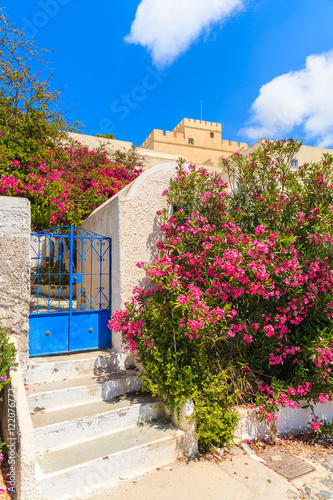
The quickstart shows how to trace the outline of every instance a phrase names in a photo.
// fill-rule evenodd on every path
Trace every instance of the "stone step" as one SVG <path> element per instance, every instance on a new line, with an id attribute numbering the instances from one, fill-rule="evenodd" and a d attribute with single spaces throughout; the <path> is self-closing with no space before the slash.
<path id="1" fill-rule="evenodd" d="M 40 452 L 71 444 L 78 443 L 89 438 L 103 434 L 109 433 L 119 429 L 149 422 L 159 417 L 165 416 L 165 410 L 162 404 L 155 398 L 144 396 L 137 397 L 123 397 L 109 401 L 97 401 L 89 403 L 51 411 L 39 411 L 32 414 L 32 422 L 35 429 L 34 433 L 35 437 L 36 449 Z"/>
<path id="2" fill-rule="evenodd" d="M 102 350 L 79 353 L 72 353 L 63 355 L 36 357 L 30 359 L 26 377 L 26 384 L 32 384 L 42 382 L 48 382 L 79 377 L 90 374 L 98 375 L 105 374 L 124 368 L 123 364 L 123 357 L 121 354 L 112 352 L 107 350 Z"/>
<path id="3" fill-rule="evenodd" d="M 135 370 L 121 370 L 105 375 L 97 376 L 87 375 L 72 379 L 43 383 L 30 384 L 27 388 L 27 397 L 30 411 L 33 412 L 44 410 L 58 409 L 90 402 L 103 400 L 107 401 L 124 394 L 139 391 L 143 386 Z"/>
<path id="4" fill-rule="evenodd" d="M 183 454 L 184 444 L 184 432 L 168 424 L 147 424 L 147 425 L 131 427 L 92 439 L 86 440 L 82 443 L 42 453 L 37 456 L 37 478 L 39 486 L 39 500 L 70 500 L 88 498 L 93 498 L 93 494 L 99 493 L 119 480 L 136 476 L 150 469 L 166 464 Z"/>

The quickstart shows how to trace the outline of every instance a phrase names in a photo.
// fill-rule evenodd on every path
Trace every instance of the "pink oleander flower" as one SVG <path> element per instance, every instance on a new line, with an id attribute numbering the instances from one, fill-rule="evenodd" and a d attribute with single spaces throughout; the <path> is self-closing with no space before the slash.
<path id="1" fill-rule="evenodd" d="M 314 417 L 312 420 L 312 422 L 310 426 L 312 430 L 317 431 L 318 431 L 323 424 L 319 421 L 318 423 L 318 417 Z"/>
<path id="2" fill-rule="evenodd" d="M 255 233 L 256 235 L 263 234 L 266 232 L 267 228 L 266 226 L 258 225 L 255 230 Z"/>
<path id="3" fill-rule="evenodd" d="M 243 336 L 243 340 L 248 343 L 252 343 L 253 339 L 253 336 L 252 335 L 244 334 Z"/>

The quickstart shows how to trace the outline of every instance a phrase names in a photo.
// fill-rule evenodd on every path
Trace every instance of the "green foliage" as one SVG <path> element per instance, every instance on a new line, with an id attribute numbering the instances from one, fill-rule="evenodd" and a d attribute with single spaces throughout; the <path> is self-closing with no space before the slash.
<path id="1" fill-rule="evenodd" d="M 101 134 L 96 134 L 96 137 L 110 139 L 115 139 L 114 134 L 112 133 L 103 134 L 99 133 Z"/>
<path id="2" fill-rule="evenodd" d="M 225 371 L 221 371 L 216 376 L 211 373 L 207 373 L 205 378 L 192 396 L 194 404 L 195 410 L 189 421 L 195 422 L 197 430 L 196 435 L 200 450 L 207 451 L 213 447 L 221 447 L 232 442 L 234 434 L 239 418 L 237 411 L 233 408 L 236 402 L 237 396 L 236 392 L 230 394 L 230 382 L 228 379 L 228 374 L 229 370 Z"/>
<path id="3" fill-rule="evenodd" d="M 15 362 L 15 358 L 16 352 L 14 344 L 9 342 L 9 336 L 16 333 L 11 328 L 3 327 L 0 322 L 0 392 L 9 383 L 10 379 L 8 375 L 9 368 L 13 367 L 18 366 Z"/>
<path id="4" fill-rule="evenodd" d="M 110 152 L 109 153 L 110 157 L 114 163 L 123 165 L 130 173 L 137 169 L 142 169 L 144 157 L 138 153 L 137 148 L 133 145 L 127 150 L 124 148 Z"/>
<path id="5" fill-rule="evenodd" d="M 39 276 L 39 285 L 57 285 L 66 286 L 70 284 L 70 279 L 69 272 L 66 268 L 64 262 L 59 261 L 55 261 L 52 265 L 46 265 L 36 266 L 31 268 L 31 285 L 37 285 L 37 279 Z"/>
<path id="6" fill-rule="evenodd" d="M 2 139 L 0 147 L 0 154 L 9 159 L 15 159 L 21 162 L 30 161 L 32 154 L 38 161 L 42 157 L 45 146 L 52 148 L 66 137 L 66 130 L 69 126 L 63 116 L 55 109 L 60 92 L 51 90 L 49 79 L 41 80 L 38 72 L 34 73 L 31 68 L 32 64 L 37 64 L 45 70 L 47 67 L 45 61 L 45 54 L 49 51 L 39 49 L 34 43 L 25 39 L 23 35 L 0 10 L 0 128 Z"/>

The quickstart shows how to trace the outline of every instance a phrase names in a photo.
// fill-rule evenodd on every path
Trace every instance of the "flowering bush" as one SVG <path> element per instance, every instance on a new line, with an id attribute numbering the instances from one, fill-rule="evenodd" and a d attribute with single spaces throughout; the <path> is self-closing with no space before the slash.
<path id="1" fill-rule="evenodd" d="M 224 431 L 226 423 L 234 429 L 237 421 L 231 408 L 234 402 L 251 404 L 269 422 L 277 421 L 280 407 L 299 407 L 304 404 L 323 403 L 329 399 L 332 390 L 333 336 L 332 320 L 333 308 L 332 224 L 333 220 L 332 157 L 327 156 L 319 164 L 307 164 L 296 170 L 291 169 L 291 160 L 301 145 L 292 140 L 265 144 L 247 158 L 237 154 L 223 162 L 235 188 L 228 194 L 226 185 L 218 175 L 191 167 L 187 171 L 180 163 L 177 178 L 171 181 L 169 191 L 164 193 L 175 210 L 171 217 L 166 209 L 161 214 L 164 239 L 158 243 L 160 254 L 151 265 L 138 264 L 145 268 L 151 283 L 151 289 L 136 288 L 133 298 L 124 311 L 118 311 L 111 317 L 110 328 L 122 331 L 127 345 L 143 365 L 143 377 L 146 387 L 162 396 L 171 408 L 179 408 L 186 398 L 193 397 L 195 404 L 199 393 L 201 416 L 203 394 L 209 394 L 205 404 L 220 418 L 220 426 L 209 425 L 207 418 L 198 420 L 198 436 L 202 446 L 212 443 L 220 445 L 229 438 Z M 211 399 L 212 378 L 218 380 L 225 397 L 220 399 L 217 390 L 215 404 Z"/>
<path id="2" fill-rule="evenodd" d="M 61 146 L 45 147 L 28 156 L 25 155 L 23 160 L 17 160 L 20 156 L 14 148 L 5 146 L 5 141 L 0 139 L 0 195 L 21 196 L 26 197 L 31 201 L 32 223 L 37 230 L 58 225 L 79 225 L 93 210 L 115 194 L 138 176 L 142 171 L 142 164 L 136 153 L 131 153 L 131 163 L 126 165 L 116 163 L 104 149 L 90 150 L 86 147 L 79 144 L 75 144 L 71 146 Z"/>

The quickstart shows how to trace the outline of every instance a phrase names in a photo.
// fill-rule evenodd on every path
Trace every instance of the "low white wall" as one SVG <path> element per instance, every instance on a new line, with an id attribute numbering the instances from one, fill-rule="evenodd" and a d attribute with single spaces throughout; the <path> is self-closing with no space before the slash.
<path id="1" fill-rule="evenodd" d="M 19 366 L 10 370 L 10 374 L 11 380 L 3 392 L 3 399 L 1 407 L 1 424 L 3 437 L 8 449 L 8 454 L 10 469 L 9 475 L 10 481 L 10 494 L 14 493 L 13 491 L 12 480 L 15 481 L 15 498 L 18 500 L 34 500 L 38 498 L 36 487 L 35 469 L 36 465 L 35 458 L 35 444 L 34 433 L 23 380 L 23 375 L 19 364 Z M 17 343 L 15 338 L 14 342 L 17 348 Z"/>
<path id="2" fill-rule="evenodd" d="M 264 437 L 269 433 L 269 428 L 265 421 L 260 422 L 258 421 L 256 412 L 257 411 L 241 407 L 236 408 L 240 415 L 240 420 L 235 434 L 238 439 L 245 440 L 251 440 L 257 437 Z M 282 408 L 279 414 L 279 419 L 276 423 L 276 429 L 281 434 L 292 433 L 303 428 L 309 428 L 308 422 L 311 422 L 313 416 L 310 408 L 302 409 Z M 327 402 L 323 404 L 318 404 L 314 406 L 315 415 L 319 417 L 319 420 L 323 419 L 329 422 L 333 419 L 333 406 L 332 402 Z"/>
<path id="3" fill-rule="evenodd" d="M 193 422 L 189 424 L 188 420 L 192 415 L 194 411 L 194 405 L 192 400 L 188 399 L 181 409 L 180 411 L 179 420 L 175 410 L 171 416 L 171 420 L 174 425 L 184 431 L 185 435 L 184 450 L 185 456 L 192 457 L 198 454 L 198 441 L 195 436 L 196 432 L 196 424 Z M 169 416 L 171 414 L 166 408 L 166 412 Z"/>
<path id="4" fill-rule="evenodd" d="M 159 219 L 155 212 L 167 206 L 166 199 L 162 196 L 162 192 L 169 187 L 170 179 L 176 172 L 176 163 L 172 162 L 155 166 L 144 172 L 138 178 L 93 212 L 83 223 L 81 227 L 112 238 L 112 312 L 123 308 L 125 303 L 131 300 L 132 292 L 136 285 L 143 286 L 148 283 L 145 277 L 145 271 L 136 267 L 138 261 L 151 262 L 157 254 L 156 243 L 162 236 Z M 122 340 L 120 332 L 113 332 L 112 346 L 118 352 L 123 352 Z"/>

